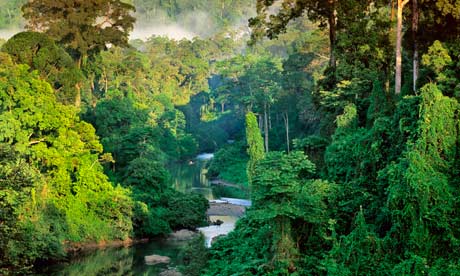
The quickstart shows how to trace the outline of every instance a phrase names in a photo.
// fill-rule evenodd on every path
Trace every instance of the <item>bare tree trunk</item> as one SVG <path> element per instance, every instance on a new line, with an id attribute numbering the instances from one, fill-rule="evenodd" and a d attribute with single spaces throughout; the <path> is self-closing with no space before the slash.
<path id="1" fill-rule="evenodd" d="M 289 130 L 289 115 L 287 111 L 285 113 L 284 111 L 283 117 L 285 125 L 286 136 L 287 152 L 290 153 L 290 147 Z"/>
<path id="2" fill-rule="evenodd" d="M 389 7 L 391 11 L 390 16 L 391 28 L 390 26 L 389 32 L 389 36 L 391 36 L 389 40 L 390 41 L 392 41 L 392 37 L 394 33 L 394 19 L 396 14 L 395 3 L 396 0 L 391 0 L 389 4 Z M 392 69 L 389 67 L 391 67 L 391 63 L 389 63 L 388 66 L 388 68 L 386 68 L 386 72 L 385 91 L 387 92 L 387 96 L 390 96 L 391 92 L 390 91 L 390 86 Z"/>
<path id="3" fill-rule="evenodd" d="M 80 82 L 75 85 L 76 91 L 75 102 L 75 106 L 78 108 L 80 108 L 81 104 L 81 84 Z M 83 58 L 81 55 L 76 61 L 76 65 L 78 70 L 81 70 Z"/>
<path id="4" fill-rule="evenodd" d="M 75 103 L 75 107 L 80 108 L 81 104 L 81 88 L 80 83 L 77 83 L 75 86 L 76 90 Z"/>
<path id="5" fill-rule="evenodd" d="M 335 70 L 336 66 L 336 58 L 335 54 L 336 42 L 336 28 L 337 24 L 336 15 L 337 17 L 336 4 L 335 6 L 336 1 L 334 0 L 329 0 L 329 3 L 331 11 L 329 15 L 328 21 L 329 27 L 330 50 L 330 55 L 329 66 Z"/>
<path id="6" fill-rule="evenodd" d="M 272 128 L 272 124 L 271 113 L 270 106 L 268 106 L 268 112 L 269 126 L 269 130 L 273 129 Z"/>
<path id="7" fill-rule="evenodd" d="M 419 62 L 418 41 L 418 29 L 419 15 L 418 4 L 418 0 L 412 0 L 412 25 L 413 47 L 413 92 L 415 93 L 417 89 L 417 83 L 419 71 Z"/>
<path id="8" fill-rule="evenodd" d="M 405 5 L 410 1 L 408 0 L 398 0 L 397 18 L 396 41 L 396 54 L 395 77 L 395 95 L 399 95 L 401 91 L 402 67 L 402 36 L 403 14 L 403 9 Z"/>
<path id="9" fill-rule="evenodd" d="M 263 120 L 262 116 L 264 115 L 259 114 L 258 118 L 259 128 L 262 132 L 263 129 Z"/>
<path id="10" fill-rule="evenodd" d="M 268 134 L 269 130 L 268 125 L 267 103 L 264 103 L 264 131 L 265 145 L 265 149 L 267 153 L 269 150 L 269 144 L 268 146 L 269 140 Z"/>

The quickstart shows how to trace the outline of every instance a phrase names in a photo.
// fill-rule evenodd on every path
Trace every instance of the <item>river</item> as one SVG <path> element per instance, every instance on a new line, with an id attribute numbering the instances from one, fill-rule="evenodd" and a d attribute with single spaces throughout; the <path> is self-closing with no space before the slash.
<path id="1" fill-rule="evenodd" d="M 67 275 L 71 276 L 94 275 L 158 275 L 163 270 L 176 267 L 179 263 L 178 254 L 181 248 L 186 242 L 176 241 L 164 239 L 151 241 L 143 244 L 139 244 L 129 247 L 102 249 L 97 250 L 93 252 L 73 257 L 67 262 L 44 266 L 40 268 L 36 275 Z M 176 190 L 187 193 L 200 193 L 209 200 L 219 199 L 223 197 L 231 197 L 224 200 L 228 202 L 234 200 L 232 197 L 245 197 L 245 194 L 231 187 L 212 187 L 206 176 L 206 165 L 210 158 L 212 158 L 212 154 L 201 154 L 194 159 L 187 163 L 178 164 L 178 163 L 170 165 L 169 169 L 172 176 L 172 185 Z M 233 229 L 238 217 L 234 216 L 209 216 L 212 221 L 220 220 L 224 224 L 198 228 L 205 235 L 206 245 L 209 247 L 213 237 L 228 233 Z M 146 265 L 144 259 L 146 255 L 159 255 L 171 257 L 171 263 L 167 265 Z M 242 205 L 247 204 L 247 201 L 243 200 Z"/>

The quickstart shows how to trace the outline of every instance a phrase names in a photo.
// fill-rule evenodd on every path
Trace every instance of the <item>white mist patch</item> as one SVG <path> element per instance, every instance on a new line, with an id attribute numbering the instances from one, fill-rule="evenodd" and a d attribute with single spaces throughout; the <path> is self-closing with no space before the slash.
<path id="1" fill-rule="evenodd" d="M 145 40 L 153 36 L 164 36 L 176 40 L 186 39 L 190 40 L 198 36 L 198 35 L 184 28 L 177 24 L 170 24 L 166 25 L 157 25 L 149 26 L 135 27 L 133 31 L 130 35 L 130 40 L 138 39 Z"/>
<path id="2" fill-rule="evenodd" d="M 23 31 L 23 30 L 22 30 L 18 28 L 14 29 L 0 29 L 0 38 L 6 39 L 7 40 L 16 34 Z"/>
<path id="3" fill-rule="evenodd" d="M 198 34 L 202 37 L 208 37 L 217 32 L 217 29 L 214 21 L 208 13 L 204 11 L 195 10 L 194 12 L 181 13 L 178 18 L 178 22 L 180 26 L 182 26 L 186 29 Z"/>
<path id="4" fill-rule="evenodd" d="M 209 160 L 213 158 L 214 156 L 214 154 L 212 153 L 203 153 L 196 156 L 197 161 L 198 160 Z"/>

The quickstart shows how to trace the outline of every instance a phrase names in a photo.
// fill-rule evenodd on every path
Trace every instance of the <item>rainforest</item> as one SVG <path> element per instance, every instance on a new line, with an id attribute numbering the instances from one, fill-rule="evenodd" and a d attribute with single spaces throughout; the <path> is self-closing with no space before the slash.
<path id="1" fill-rule="evenodd" d="M 15 0 L 0 0 L 0 275 L 148 275 L 173 276 L 224 275 L 460 275 L 460 1 L 454 0 Z"/>

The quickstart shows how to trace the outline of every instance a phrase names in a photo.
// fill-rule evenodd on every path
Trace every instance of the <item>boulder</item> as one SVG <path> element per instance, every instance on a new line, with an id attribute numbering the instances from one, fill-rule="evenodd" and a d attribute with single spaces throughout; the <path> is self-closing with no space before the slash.
<path id="1" fill-rule="evenodd" d="M 148 265 L 165 264 L 166 264 L 170 263 L 171 259 L 170 258 L 166 256 L 154 255 L 144 256 L 145 262 Z"/>

